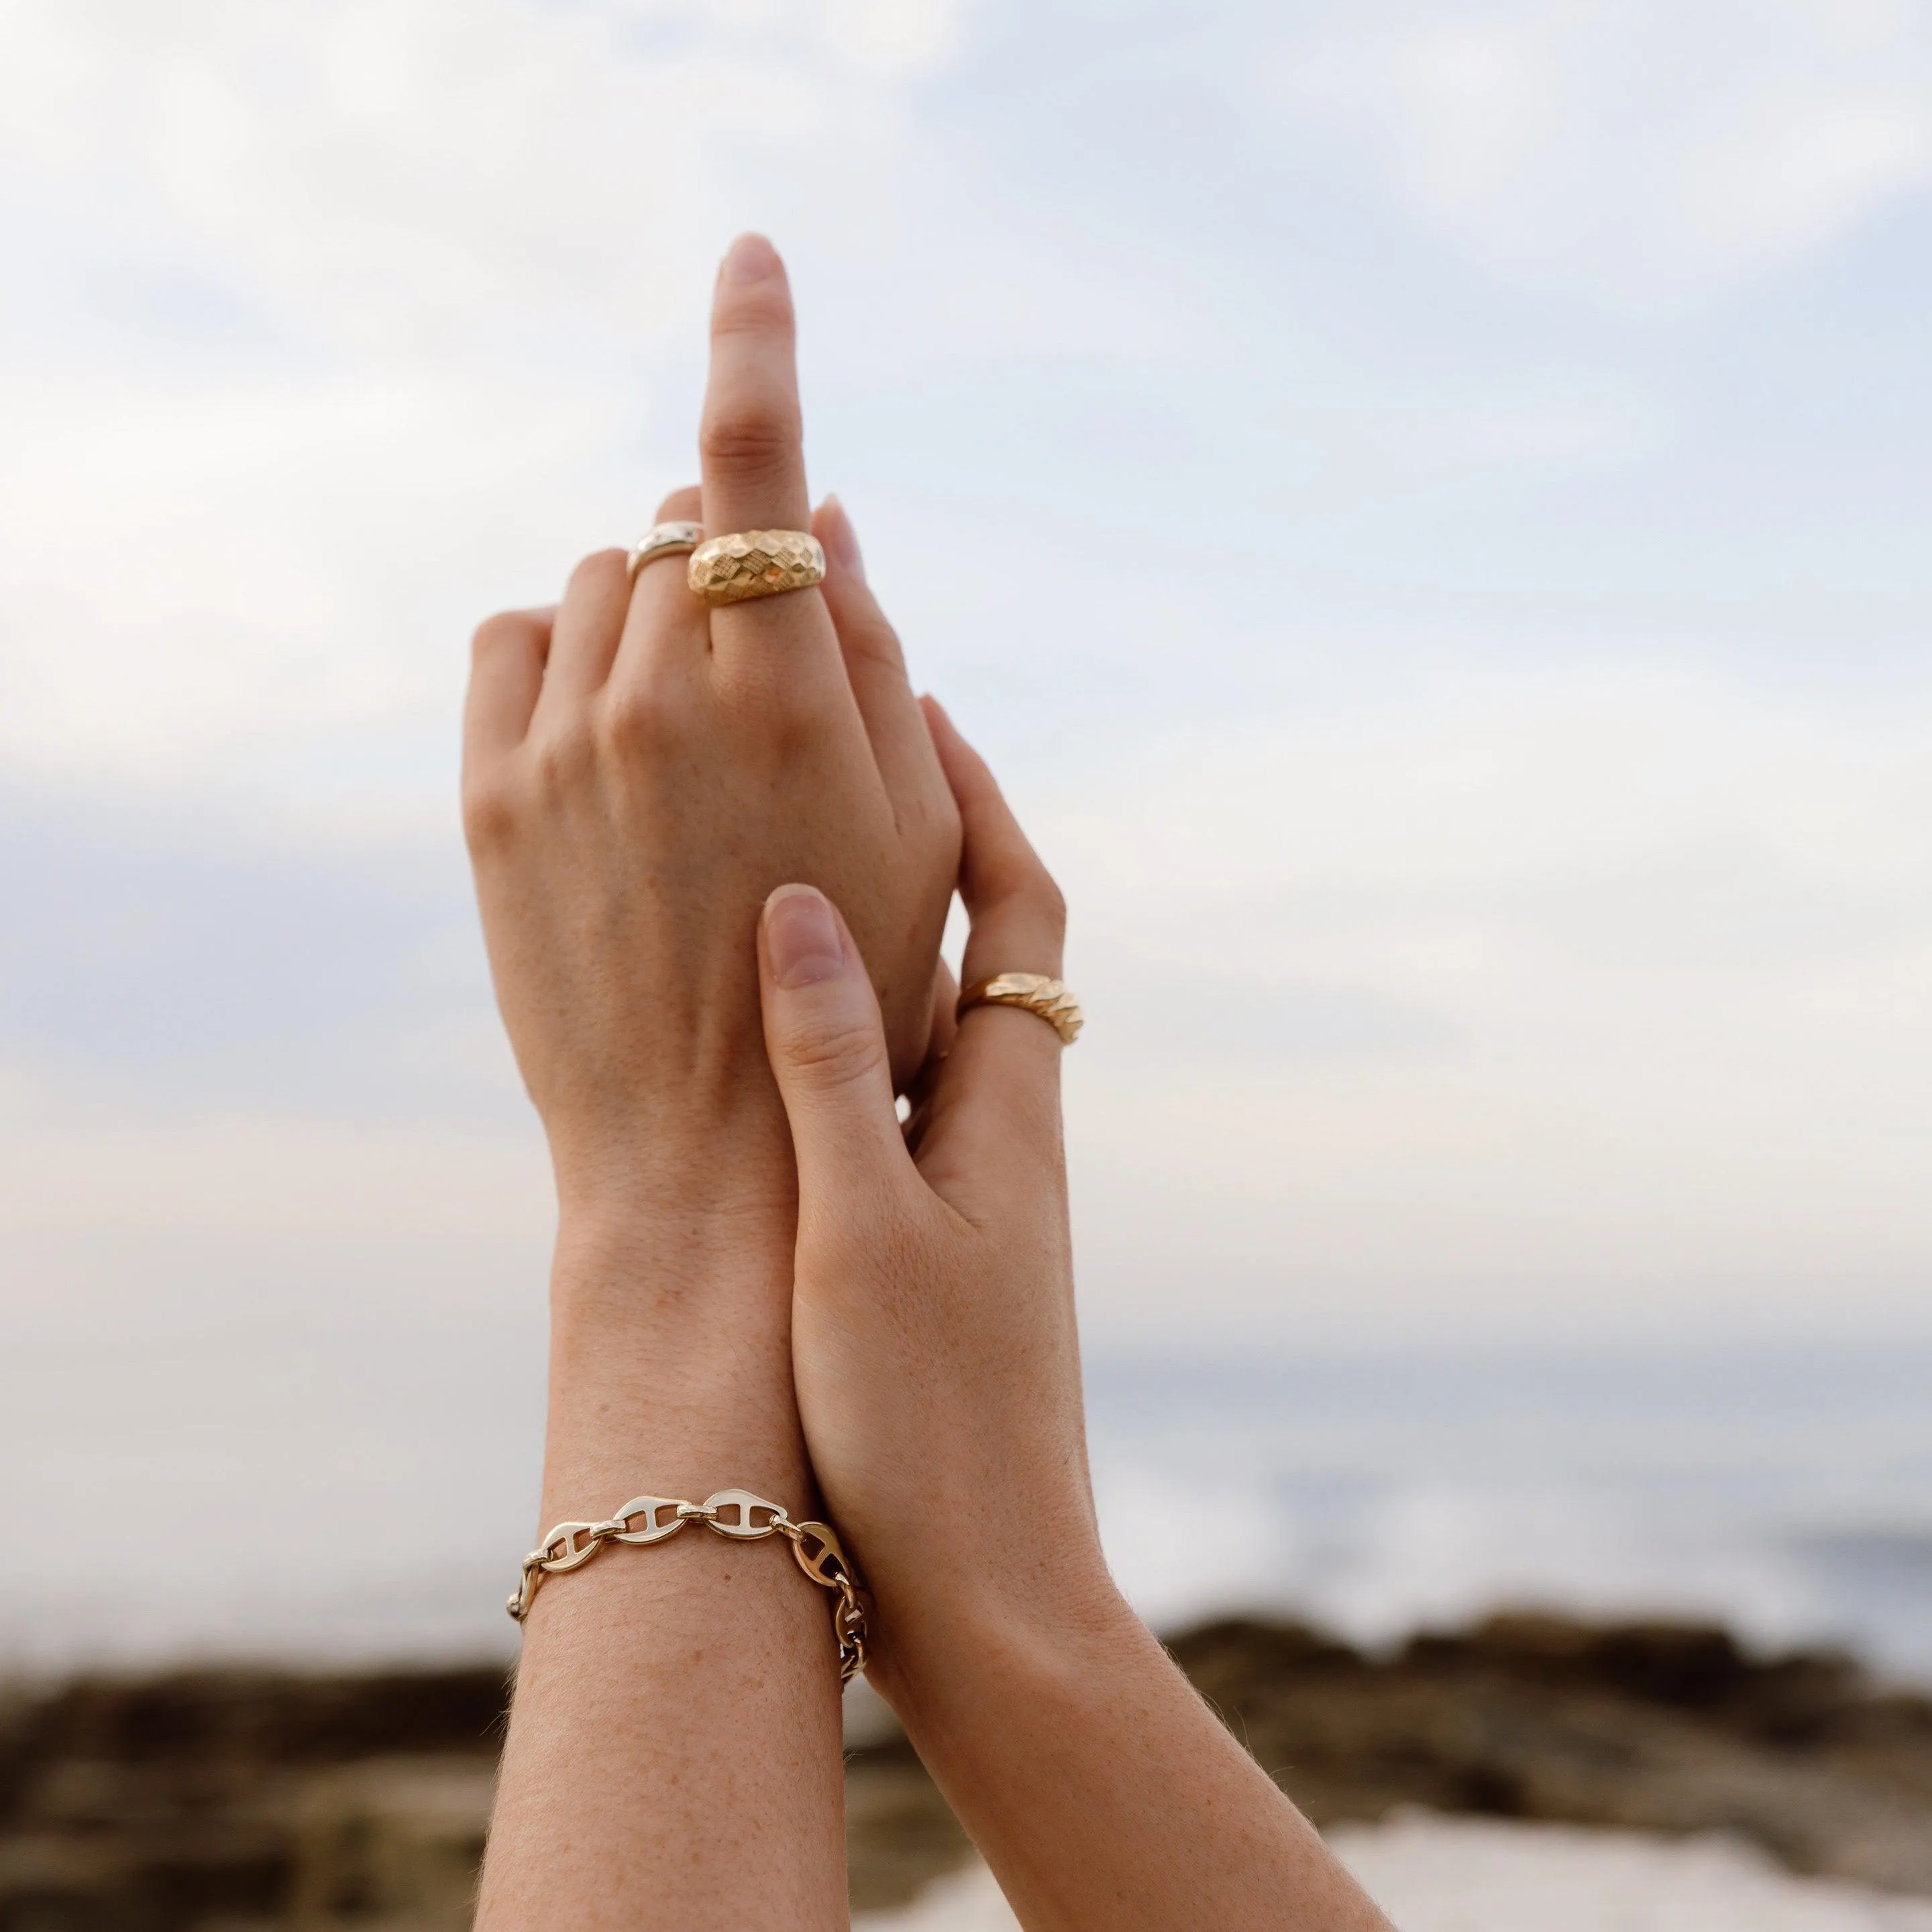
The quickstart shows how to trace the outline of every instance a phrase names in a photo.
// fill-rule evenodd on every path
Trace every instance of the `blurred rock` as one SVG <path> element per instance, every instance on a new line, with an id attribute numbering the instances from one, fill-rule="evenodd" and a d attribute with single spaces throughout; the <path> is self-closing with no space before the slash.
<path id="1" fill-rule="evenodd" d="M 1400 1808 L 1684 1832 L 1726 1829 L 1749 1838 L 1793 1869 L 1932 1895 L 1932 1700 L 1874 1685 L 1849 1659 L 1814 1653 L 1756 1660 L 1720 1629 L 1662 1622 L 1595 1627 L 1549 1617 L 1513 1616 L 1454 1635 L 1424 1635 L 1382 1660 L 1295 1624 L 1223 1621 L 1176 1638 L 1171 1648 L 1210 1702 L 1318 1824 L 1378 1819 Z M 496 1670 L 328 1676 L 201 1670 L 134 1682 L 92 1680 L 0 1698 L 0 1932 L 454 1932 L 466 1924 L 506 1694 Z M 848 1714 L 848 1837 L 856 1907 L 892 1907 L 969 1857 L 968 1840 L 884 1706 L 862 1692 Z"/>
<path id="2" fill-rule="evenodd" d="M 476 1768 L 467 1858 L 479 1843 L 506 1696 L 500 1669 L 322 1677 L 244 1671 L 188 1671 L 139 1682 L 85 1680 L 38 1696 L 17 1692 L 0 1702 L 0 1932 L 237 1932 L 242 1925 L 288 1925 L 296 1900 L 330 1880 L 298 1874 L 300 1855 L 336 1859 L 319 1821 L 344 1768 L 406 1756 L 446 1768 L 452 1760 Z M 424 1925 L 466 1922 L 444 1906 Z"/>
<path id="3" fill-rule="evenodd" d="M 1660 1622 L 1594 1628 L 1546 1616 L 1501 1616 L 1462 1635 L 1418 1636 L 1396 1658 L 1378 1664 L 1304 1628 L 1244 1622 L 1214 1624 L 1176 1640 L 1173 1654 L 1202 1693 L 1318 1824 L 1375 1818 L 1404 1803 L 1435 1810 L 1678 1832 L 1730 1830 L 1754 1840 L 1793 1870 L 1932 1894 L 1932 1700 L 1874 1688 L 1850 1660 L 1816 1654 L 1754 1661 L 1721 1629 Z"/>
<path id="4" fill-rule="evenodd" d="M 290 1916 L 292 1932 L 323 1932 L 348 1923 L 374 1932 L 460 1932 L 470 1923 L 475 1876 L 481 1861 L 494 1791 L 494 1766 L 490 1760 L 454 1757 L 381 1758 L 313 1777 L 304 1791 L 298 1814 Z"/>

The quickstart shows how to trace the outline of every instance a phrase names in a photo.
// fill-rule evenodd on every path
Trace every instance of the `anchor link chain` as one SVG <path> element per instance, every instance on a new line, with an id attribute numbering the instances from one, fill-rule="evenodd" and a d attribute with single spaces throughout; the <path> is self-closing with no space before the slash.
<path id="1" fill-rule="evenodd" d="M 604 1521 L 560 1522 L 522 1562 L 519 1586 L 506 1602 L 508 1615 L 520 1624 L 527 1618 L 543 1578 L 580 1568 L 611 1544 L 649 1544 L 664 1541 L 691 1523 L 702 1523 L 718 1534 L 735 1540 L 759 1540 L 776 1534 L 787 1540 L 800 1568 L 812 1581 L 834 1594 L 832 1621 L 838 1650 L 841 1682 L 848 1682 L 865 1666 L 868 1628 L 857 1574 L 832 1528 L 820 1522 L 794 1522 L 782 1507 L 740 1489 L 717 1491 L 699 1505 L 676 1498 L 647 1496 L 632 1498 Z"/>

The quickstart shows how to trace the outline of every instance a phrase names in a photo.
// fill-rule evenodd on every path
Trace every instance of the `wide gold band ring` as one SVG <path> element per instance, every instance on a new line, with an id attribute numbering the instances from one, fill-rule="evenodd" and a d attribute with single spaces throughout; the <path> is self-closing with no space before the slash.
<path id="1" fill-rule="evenodd" d="M 687 567 L 689 588 L 712 605 L 723 605 L 811 587 L 821 583 L 826 574 L 825 555 L 818 540 L 806 531 L 754 530 L 712 537 L 696 545 Z"/>
<path id="2" fill-rule="evenodd" d="M 976 1006 L 993 1004 L 1018 1006 L 1052 1025 L 1064 1045 L 1070 1046 L 1078 1039 L 1084 1022 L 1078 1001 L 1062 981 L 1046 976 L 1026 973 L 1006 973 L 982 979 L 968 986 L 960 995 L 956 1011 L 962 1015 Z"/>
<path id="3" fill-rule="evenodd" d="M 633 584 L 644 566 L 664 556 L 686 554 L 695 550 L 704 540 L 702 524 L 689 521 L 670 521 L 654 525 L 634 544 L 628 556 L 628 573 Z"/>

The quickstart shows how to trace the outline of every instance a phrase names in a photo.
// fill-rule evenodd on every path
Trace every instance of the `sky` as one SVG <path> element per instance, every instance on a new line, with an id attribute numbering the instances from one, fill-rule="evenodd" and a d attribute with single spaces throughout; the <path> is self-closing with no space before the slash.
<path id="1" fill-rule="evenodd" d="M 370 1403 L 455 1323 L 512 1405 L 530 1401 L 550 1206 L 541 1143 L 494 1021 L 454 814 L 455 730 L 469 631 L 491 608 L 548 599 L 580 553 L 634 537 L 664 490 L 689 478 L 712 265 L 738 229 L 771 232 L 796 280 L 812 482 L 844 497 L 914 664 L 1000 770 L 1072 905 L 1069 970 L 1090 1021 L 1066 1068 L 1084 1323 L 1102 1345 L 1932 1330 L 1932 7 L 1904 0 L 0 0 L 0 1351 L 72 1390 L 104 1349 L 126 1394 L 163 1361 L 265 1390 L 292 1360 L 373 1364 Z"/>

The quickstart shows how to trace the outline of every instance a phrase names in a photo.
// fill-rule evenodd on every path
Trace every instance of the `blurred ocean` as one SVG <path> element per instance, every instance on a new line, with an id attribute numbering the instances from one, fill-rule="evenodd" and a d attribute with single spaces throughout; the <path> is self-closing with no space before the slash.
<path id="1" fill-rule="evenodd" d="M 1661 1611 L 1719 1618 L 1754 1643 L 1843 1642 L 1886 1669 L 1932 1681 L 1932 1348 L 1922 1345 L 1389 1354 L 1189 1364 L 1112 1359 L 1094 1364 L 1089 1390 L 1096 1483 L 1115 1571 L 1150 1620 L 1168 1626 L 1224 1606 L 1285 1606 L 1372 1645 L 1420 1626 L 1462 1622 L 1498 1604 L 1544 1605 L 1602 1613 Z"/>
<path id="2" fill-rule="evenodd" d="M 1109 1553 L 1130 1594 L 1158 1628 L 1231 1608 L 1288 1610 L 1372 1643 L 1508 1604 L 1709 1616 L 1760 1645 L 1843 1642 L 1891 1672 L 1932 1682 L 1932 1344 L 1289 1354 L 1215 1358 L 1095 1352 L 1088 1368 L 1095 1470 Z M 157 1314 L 114 1324 L 11 1322 L 0 1359 L 0 1671 L 210 1654 L 350 1659 L 509 1654 L 514 1636 L 500 1605 L 533 1528 L 542 1340 L 527 1310 L 464 1325 L 404 1326 L 380 1349 L 360 1346 L 314 1304 L 304 1321 L 282 1306 L 234 1311 L 218 1332 L 173 1329 Z"/>

